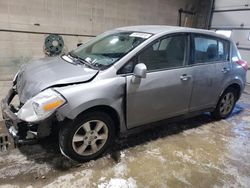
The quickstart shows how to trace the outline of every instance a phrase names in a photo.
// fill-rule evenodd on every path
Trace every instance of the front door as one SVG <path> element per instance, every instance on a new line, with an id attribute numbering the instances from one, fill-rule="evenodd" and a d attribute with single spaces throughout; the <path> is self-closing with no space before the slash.
<path id="1" fill-rule="evenodd" d="M 187 59 L 189 52 L 188 47 L 189 42 L 187 34 L 178 34 L 180 35 L 167 36 L 155 42 L 147 47 L 134 58 L 134 64 L 140 63 L 144 63 L 147 67 L 148 72 L 146 78 L 142 79 L 137 83 L 132 82 L 132 75 L 126 76 L 126 88 L 127 96 L 126 100 L 127 114 L 127 124 L 128 128 L 132 128 L 144 124 L 153 122 L 178 115 L 188 112 L 188 107 L 192 89 L 193 82 L 191 72 L 192 68 L 186 66 L 188 59 Z"/>

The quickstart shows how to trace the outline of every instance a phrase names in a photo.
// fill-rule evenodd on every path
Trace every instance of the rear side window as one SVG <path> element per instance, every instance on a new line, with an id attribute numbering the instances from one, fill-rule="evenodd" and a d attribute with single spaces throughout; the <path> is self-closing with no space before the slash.
<path id="1" fill-rule="evenodd" d="M 227 61 L 229 56 L 229 43 L 226 41 L 213 38 L 211 38 L 204 36 L 195 36 L 194 39 L 194 63 L 200 63 L 218 61 Z"/>
<path id="2" fill-rule="evenodd" d="M 218 56 L 219 54 L 218 59 L 220 61 L 225 61 L 229 60 L 229 53 L 230 45 L 228 41 L 218 41 Z"/>
<path id="3" fill-rule="evenodd" d="M 235 62 L 241 59 L 241 58 L 240 54 L 235 45 L 232 45 L 232 61 Z"/>

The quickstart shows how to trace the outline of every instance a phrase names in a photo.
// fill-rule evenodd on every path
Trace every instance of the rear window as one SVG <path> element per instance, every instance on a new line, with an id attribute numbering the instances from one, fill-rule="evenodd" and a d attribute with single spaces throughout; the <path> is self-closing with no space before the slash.
<path id="1" fill-rule="evenodd" d="M 218 61 L 228 61 L 229 57 L 229 42 L 227 41 L 222 40 L 214 38 L 210 38 L 205 36 L 195 36 L 194 39 L 194 62 L 197 63 L 211 62 Z"/>

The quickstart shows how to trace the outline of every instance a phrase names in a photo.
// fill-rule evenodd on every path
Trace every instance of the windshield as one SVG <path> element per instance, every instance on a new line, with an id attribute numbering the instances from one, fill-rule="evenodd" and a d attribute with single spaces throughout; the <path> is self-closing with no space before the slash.
<path id="1" fill-rule="evenodd" d="M 138 32 L 118 32 L 114 33 L 105 35 L 102 35 L 93 40 L 93 42 L 90 42 L 84 45 L 82 45 L 76 49 L 70 52 L 70 55 L 76 57 L 93 66 L 97 67 L 101 69 L 105 69 L 112 65 L 121 58 L 123 57 L 129 52 L 144 41 L 151 36 L 151 34 Z"/>

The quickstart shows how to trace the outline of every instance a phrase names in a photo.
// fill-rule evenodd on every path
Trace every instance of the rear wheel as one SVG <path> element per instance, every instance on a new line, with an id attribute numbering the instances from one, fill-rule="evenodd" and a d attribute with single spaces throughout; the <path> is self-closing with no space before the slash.
<path id="1" fill-rule="evenodd" d="M 234 88 L 230 88 L 226 90 L 225 91 L 222 95 L 217 105 L 215 110 L 212 112 L 212 116 L 216 119 L 222 119 L 226 118 L 230 115 L 234 108 L 237 98 L 237 93 Z"/>
<path id="2" fill-rule="evenodd" d="M 64 125 L 60 131 L 59 138 L 59 142 L 60 148 L 63 154 L 72 159 L 81 162 L 83 162 L 98 158 L 104 153 L 111 144 L 114 139 L 114 123 L 112 119 L 105 113 L 101 112 L 89 112 L 91 113 L 84 114 L 83 117 L 80 117 L 73 121 L 72 125 Z"/>

